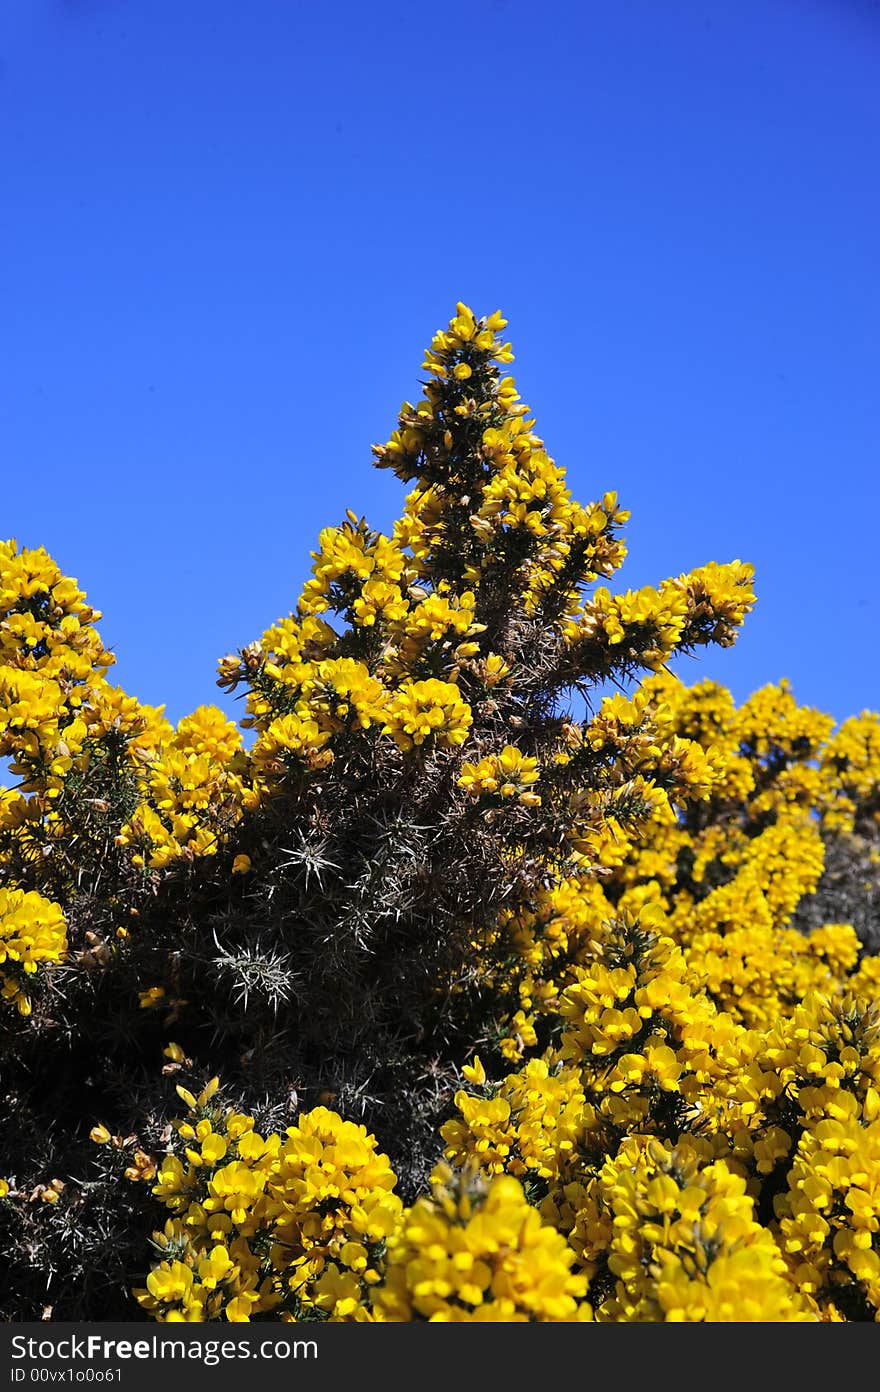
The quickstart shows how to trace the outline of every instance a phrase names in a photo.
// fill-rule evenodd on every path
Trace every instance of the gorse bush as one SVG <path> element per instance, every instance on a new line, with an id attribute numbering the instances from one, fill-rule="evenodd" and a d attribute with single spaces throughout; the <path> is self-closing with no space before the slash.
<path id="1" fill-rule="evenodd" d="M 880 1307 L 880 974 L 877 872 L 880 817 L 880 719 L 869 712 L 842 725 L 797 704 L 786 685 L 764 688 L 741 708 L 714 682 L 687 688 L 668 672 L 669 659 L 733 640 L 755 599 L 748 565 L 713 563 L 634 593 L 606 587 L 624 559 L 623 512 L 613 492 L 584 507 L 573 499 L 505 369 L 512 357 L 498 313 L 480 320 L 463 304 L 425 358 L 426 387 L 374 458 L 411 488 L 389 536 L 354 515 L 322 533 L 296 609 L 219 665 L 219 686 L 245 700 L 240 725 L 206 705 L 176 725 L 113 686 L 95 612 L 44 551 L 0 544 L 0 747 L 15 783 L 0 796 L 0 1017 L 2 1138 L 0 1310 L 6 1319 L 311 1320 L 874 1320 Z"/>

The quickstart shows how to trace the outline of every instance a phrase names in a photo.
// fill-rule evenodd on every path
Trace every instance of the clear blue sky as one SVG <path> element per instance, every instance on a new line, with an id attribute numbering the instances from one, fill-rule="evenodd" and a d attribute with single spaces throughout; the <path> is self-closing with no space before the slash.
<path id="1" fill-rule="evenodd" d="M 47 547 L 104 612 L 102 634 L 118 653 L 118 679 L 141 699 L 165 703 L 173 719 L 217 692 L 214 662 L 293 607 L 319 530 L 352 507 L 385 528 L 397 513 L 403 486 L 370 466 L 370 442 L 388 437 L 401 401 L 417 393 L 422 348 L 462 298 L 479 313 L 501 307 L 509 317 L 519 383 L 547 443 L 582 502 L 614 487 L 633 514 L 621 587 L 651 583 L 711 559 L 744 558 L 756 565 L 759 602 L 737 647 L 685 665 L 685 677 L 716 676 L 742 698 L 758 685 L 788 675 L 799 698 L 843 716 L 880 703 L 877 632 L 880 261 L 880 5 L 856 0 L 580 0 L 444 0 L 444 4 L 210 0 L 3 0 L 0 22 L 0 472 L 0 535 Z"/>

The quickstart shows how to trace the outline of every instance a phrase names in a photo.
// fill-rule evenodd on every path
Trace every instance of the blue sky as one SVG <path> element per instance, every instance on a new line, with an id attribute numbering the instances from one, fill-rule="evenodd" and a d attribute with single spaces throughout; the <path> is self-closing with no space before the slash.
<path id="1" fill-rule="evenodd" d="M 519 384 L 550 450 L 582 502 L 614 487 L 633 514 L 621 587 L 644 585 L 712 559 L 746 558 L 756 566 L 759 602 L 737 647 L 685 664 L 682 675 L 718 677 L 738 696 L 786 675 L 800 699 L 843 716 L 880 703 L 877 602 L 880 270 L 880 5 L 852 0 L 651 1 L 444 0 L 444 4 L 305 4 L 282 0 L 4 0 L 0 25 L 0 358 L 0 535 L 47 547 L 104 612 L 102 633 L 118 654 L 117 680 L 173 717 L 217 698 L 215 661 L 294 606 L 319 529 L 352 508 L 386 528 L 398 512 L 403 486 L 370 466 L 370 442 L 387 438 L 402 400 L 417 395 L 422 348 L 460 300 L 508 315 Z"/>

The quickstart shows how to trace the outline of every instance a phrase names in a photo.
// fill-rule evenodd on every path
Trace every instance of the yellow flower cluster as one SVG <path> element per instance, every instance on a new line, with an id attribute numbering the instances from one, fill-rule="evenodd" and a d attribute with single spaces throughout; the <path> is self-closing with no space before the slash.
<path id="1" fill-rule="evenodd" d="M 820 768 L 824 775 L 825 793 L 822 809 L 824 824 L 833 830 L 848 832 L 861 825 L 877 827 L 880 823 L 880 715 L 866 710 L 860 716 L 846 720 L 821 749 Z"/>
<path id="2" fill-rule="evenodd" d="M 467 738 L 472 722 L 472 715 L 469 705 L 461 700 L 458 688 L 454 683 L 431 679 L 420 681 L 407 681 L 396 690 L 387 707 L 384 733 L 389 734 L 400 749 L 404 751 L 431 741 L 441 746 L 453 747 L 462 744 Z"/>
<path id="3" fill-rule="evenodd" d="M 141 801 L 128 823 L 121 828 L 116 844 L 134 847 L 133 864 L 160 870 L 173 861 L 215 854 L 249 802 L 244 755 L 239 731 L 216 707 L 204 706 L 182 719 L 176 731 L 170 730 L 158 749 L 142 751 Z"/>
<path id="4" fill-rule="evenodd" d="M 484 626 L 476 624 L 474 614 L 476 598 L 473 592 L 466 590 L 459 596 L 450 595 L 449 587 L 441 581 L 435 592 L 416 602 L 406 615 L 398 648 L 396 664 L 402 671 L 411 672 L 431 646 L 441 644 L 447 647 L 452 646 L 454 657 L 459 660 L 471 656 L 480 650 L 478 645 L 459 642 L 462 637 L 475 636 L 484 630 Z"/>
<path id="5" fill-rule="evenodd" d="M 278 1165 L 267 1185 L 277 1246 L 274 1261 L 284 1270 L 284 1285 L 301 1304 L 310 1300 L 331 1318 L 344 1318 L 356 1312 L 379 1277 L 377 1267 L 385 1241 L 396 1227 L 403 1206 L 393 1191 L 396 1180 L 386 1157 L 377 1151 L 374 1140 L 363 1127 L 344 1121 L 325 1108 L 317 1108 L 288 1130 L 287 1138 L 278 1151 Z"/>
<path id="6" fill-rule="evenodd" d="M 727 564 L 712 562 L 678 578 L 671 583 L 686 595 L 688 617 L 682 637 L 682 646 L 687 650 L 699 644 L 713 643 L 722 646 L 730 646 L 735 642 L 738 631 L 755 602 L 755 596 L 752 588 L 754 573 L 753 567 L 738 560 Z"/>
<path id="7" fill-rule="evenodd" d="M 611 770 L 617 783 L 636 776 L 651 780 L 666 791 L 670 801 L 679 804 L 708 797 L 723 772 L 724 762 L 715 746 L 705 748 L 697 741 L 676 732 L 670 707 L 645 688 L 638 688 L 630 699 L 620 693 L 605 698 L 586 730 L 577 732 L 575 747 L 580 746 L 580 763 L 593 769 Z"/>
<path id="8" fill-rule="evenodd" d="M 0 754 L 8 758 L 19 788 L 0 794 L 0 857 L 18 883 L 68 891 L 62 870 L 73 828 L 83 852 L 92 831 L 97 845 L 105 846 L 108 834 L 130 852 L 133 865 L 159 870 L 173 860 L 213 853 L 251 800 L 238 730 L 214 707 L 202 707 L 173 729 L 160 710 L 140 703 L 106 681 L 106 671 L 115 659 L 103 646 L 93 622 L 101 616 L 87 605 L 75 581 L 63 576 L 43 550 L 19 550 L 14 541 L 0 543 Z"/>
<path id="9" fill-rule="evenodd" d="M 788 1188 L 776 1201 L 783 1250 L 796 1262 L 795 1281 L 802 1290 L 814 1294 L 827 1289 L 836 1295 L 845 1311 L 848 1293 L 858 1292 L 862 1309 L 880 1310 L 880 1257 L 875 1240 L 880 1220 L 880 1124 L 875 1117 L 871 1123 L 860 1117 L 849 1093 L 842 1094 L 849 1103 L 849 1113 L 824 1119 L 802 1137 L 788 1177 Z"/>
<path id="10" fill-rule="evenodd" d="M 476 763 L 464 762 L 457 784 L 472 796 L 494 795 L 507 799 L 514 798 L 528 806 L 540 806 L 540 796 L 532 789 L 539 777 L 538 762 L 534 757 L 524 755 L 516 746 L 507 745 L 496 755 L 487 756 Z"/>
<path id="11" fill-rule="evenodd" d="M 479 1093 L 470 1093 L 463 1089 L 456 1094 L 455 1104 L 461 1116 L 445 1123 L 441 1129 L 447 1159 L 461 1170 L 476 1159 L 481 1169 L 491 1175 L 507 1173 L 525 1182 L 557 1180 L 568 1175 L 579 1154 L 587 1147 L 589 1135 L 598 1129 L 596 1109 L 587 1104 L 580 1072 L 559 1062 L 551 1067 L 545 1059 L 533 1058 L 519 1072 L 505 1076 L 498 1088 L 486 1087 L 486 1073 L 479 1059 L 463 1070 L 470 1081 L 483 1085 Z"/>
<path id="12" fill-rule="evenodd" d="M 300 769 L 314 770 L 325 767 L 333 760 L 333 751 L 327 747 L 331 732 L 321 729 L 316 719 L 295 712 L 275 718 L 261 733 L 253 749 L 252 765 L 260 787 L 265 789 L 285 780 Z"/>
<path id="13" fill-rule="evenodd" d="M 67 948 L 66 923 L 60 907 L 35 892 L 25 892 L 0 887 L 0 997 L 15 1006 L 22 1016 L 31 1014 L 29 988 L 34 976 L 44 964 L 63 962 Z"/>
<path id="14" fill-rule="evenodd" d="M 216 1079 L 197 1097 L 179 1088 L 191 1109 L 190 1119 L 176 1124 L 183 1154 L 172 1153 L 161 1163 L 154 1191 L 174 1216 L 154 1238 L 162 1257 L 136 1295 L 141 1305 L 162 1322 L 222 1319 L 240 1323 L 267 1311 L 279 1318 L 365 1319 L 370 1290 L 378 1281 L 386 1241 L 399 1222 L 403 1204 L 394 1192 L 395 1176 L 364 1127 L 345 1121 L 322 1106 L 304 1115 L 284 1134 L 258 1135 L 251 1117 L 217 1108 L 212 1102 Z"/>
<path id="15" fill-rule="evenodd" d="M 770 1233 L 756 1221 L 744 1178 L 722 1160 L 707 1162 L 706 1149 L 686 1140 L 672 1148 L 657 1140 L 632 1137 L 603 1167 L 579 1218 L 585 1236 L 584 1258 L 603 1257 L 615 1289 L 597 1310 L 597 1319 L 621 1322 L 661 1320 L 672 1322 L 788 1322 L 812 1319 L 807 1305 L 788 1279 L 787 1265 Z"/>
<path id="16" fill-rule="evenodd" d="M 266 631 L 259 642 L 221 659 L 218 683 L 232 690 L 242 681 L 248 686 L 248 724 L 259 732 L 251 757 L 250 786 L 257 797 L 327 768 L 342 740 L 355 732 L 370 741 L 391 740 L 403 753 L 429 740 L 433 749 L 453 751 L 470 737 L 476 703 L 512 673 L 494 612 L 501 593 L 518 623 L 559 635 L 558 683 L 660 667 L 674 653 L 711 640 L 728 642 L 754 600 L 749 567 L 710 565 L 651 590 L 614 597 L 605 588 L 585 599 L 583 587 L 615 573 L 626 555 L 619 533 L 628 516 L 612 491 L 585 507 L 574 501 L 564 483 L 564 471 L 549 457 L 511 377 L 501 374 L 513 353 L 498 335 L 507 322 L 497 313 L 481 319 L 460 302 L 448 327 L 435 335 L 423 365 L 431 376 L 420 404 L 403 403 L 398 428 L 385 445 L 373 447 L 377 463 L 416 484 L 390 537 L 374 531 L 351 511 L 340 526 L 323 529 L 296 611 Z M 635 825 L 663 805 L 662 789 L 678 781 L 703 788 L 711 775 L 699 751 L 682 742 L 666 752 L 663 774 L 630 786 L 594 803 L 590 815 L 597 824 L 610 812 Z M 520 801 L 539 808 L 542 794 L 522 785 Z M 326 669 L 346 663 L 351 671 L 344 682 L 333 681 Z M 344 624 L 340 635 L 326 619 L 335 613 Z M 589 831 L 579 833 L 583 847 L 592 847 Z"/>
<path id="17" fill-rule="evenodd" d="M 829 923 L 806 932 L 792 925 L 792 915 L 822 876 L 824 849 L 815 815 L 852 800 L 845 828 L 872 826 L 878 774 L 872 751 L 874 719 L 864 715 L 835 738 L 829 718 L 797 706 L 787 686 L 764 689 L 737 711 L 728 693 L 710 682 L 688 690 L 666 675 L 650 678 L 633 700 L 613 697 L 571 747 L 571 765 L 608 754 L 654 776 L 677 742 L 700 751 L 692 799 L 675 794 L 679 812 L 650 819 L 622 847 L 593 842 L 599 881 L 585 873 L 560 881 L 518 911 L 506 911 L 500 927 L 519 966 L 506 1037 L 499 1041 L 499 1058 L 528 1058 L 519 1071 L 490 1082 L 479 1059 L 455 1099 L 458 1117 L 442 1127 L 448 1160 L 527 1182 L 543 1217 L 565 1235 L 590 1281 L 589 1296 L 598 1320 L 824 1320 L 880 1318 L 880 959 L 866 954 L 849 923 Z M 552 1040 L 536 1057 L 538 1039 Z"/>
<path id="18" fill-rule="evenodd" d="M 658 590 L 651 587 L 614 596 L 604 587 L 597 590 L 577 621 L 567 633 L 570 642 L 597 649 L 596 663 L 600 660 L 598 654 L 607 661 L 608 649 L 616 649 L 630 664 L 656 669 L 665 663 L 677 647 L 688 616 L 687 595 L 683 589 L 668 581 L 667 586 Z"/>
<path id="19" fill-rule="evenodd" d="M 588 672 L 600 674 L 616 665 L 628 673 L 661 669 L 675 652 L 692 650 L 695 645 L 714 643 L 729 647 L 755 600 L 752 567 L 736 561 L 726 565 L 712 564 L 663 583 L 659 588 L 648 587 L 613 596 L 607 588 L 599 588 L 565 629 L 565 637 Z"/>
<path id="20" fill-rule="evenodd" d="M 583 1275 L 571 1271 L 575 1255 L 558 1233 L 528 1203 L 520 1182 L 506 1174 L 485 1183 L 476 1171 L 455 1172 L 445 1166 L 436 1167 L 430 1195 L 417 1200 L 390 1241 L 385 1281 L 377 1288 L 374 1298 L 378 1319 L 397 1322 L 420 1318 L 435 1322 L 566 1322 L 591 1319 L 591 1309 L 583 1300 L 587 1283 Z"/>
<path id="21" fill-rule="evenodd" d="M 19 671 L 40 672 L 43 676 L 68 684 L 86 682 L 95 670 L 108 668 L 115 660 L 104 648 L 93 625 L 101 615 L 88 606 L 75 581 L 63 575 L 57 565 L 43 549 L 20 549 L 14 540 L 0 542 L 0 665 Z"/>
<path id="22" fill-rule="evenodd" d="M 526 613 L 538 613 L 550 603 L 561 617 L 577 609 L 579 584 L 614 572 L 626 553 L 615 529 L 627 519 L 612 492 L 586 509 L 573 501 L 563 483 L 563 474 L 545 451 L 510 376 L 501 377 L 497 368 L 512 361 L 511 347 L 496 336 L 506 322 L 498 313 L 479 320 L 468 307 L 460 303 L 448 329 L 435 335 L 424 365 L 434 379 L 426 389 L 426 399 L 416 408 L 405 402 L 399 428 L 385 445 L 375 447 L 376 462 L 419 484 L 408 503 L 406 523 L 398 534 L 420 562 L 426 560 L 433 542 L 442 544 L 462 528 L 471 528 L 470 545 L 476 549 L 464 577 L 477 587 L 495 567 L 495 558 L 507 552 L 520 574 L 518 587 Z M 457 464 L 463 432 L 471 439 L 479 431 L 478 472 L 466 477 Z M 428 544 L 418 535 L 419 525 L 429 528 Z"/>
<path id="23" fill-rule="evenodd" d="M 332 736 L 341 732 L 357 732 L 383 725 L 390 695 L 363 663 L 350 658 L 335 658 L 313 662 L 310 666 L 298 661 L 287 663 L 283 669 L 276 662 L 266 663 L 262 678 L 287 687 L 295 704 L 293 709 L 263 725 L 259 715 L 251 717 L 261 730 L 251 754 L 250 767 L 256 794 L 277 787 L 285 778 L 326 767 L 333 762 Z M 256 700 L 250 707 L 256 712 L 263 703 Z"/>

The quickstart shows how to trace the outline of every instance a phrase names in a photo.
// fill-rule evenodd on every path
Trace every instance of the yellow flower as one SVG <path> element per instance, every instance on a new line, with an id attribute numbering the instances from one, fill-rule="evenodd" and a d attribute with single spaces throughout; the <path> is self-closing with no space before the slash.
<path id="1" fill-rule="evenodd" d="M 344 1319 L 355 1312 L 362 1299 L 361 1282 L 350 1272 L 341 1270 L 334 1264 L 330 1264 L 316 1281 L 314 1301 L 316 1306 L 327 1313 L 333 1319 Z"/>
<path id="2" fill-rule="evenodd" d="M 155 1300 L 168 1304 L 183 1300 L 191 1291 L 193 1280 L 193 1271 L 182 1262 L 176 1260 L 171 1262 L 162 1261 L 147 1277 L 147 1289 Z"/>
<path id="3" fill-rule="evenodd" d="M 225 1245 L 219 1244 L 211 1248 L 207 1256 L 200 1260 L 198 1266 L 199 1279 L 204 1287 L 211 1290 L 233 1273 L 235 1268 Z"/>
<path id="4" fill-rule="evenodd" d="M 479 1056 L 475 1056 L 472 1064 L 468 1065 L 463 1065 L 462 1072 L 466 1079 L 470 1082 L 478 1086 L 483 1085 L 486 1081 L 486 1073 Z"/>

